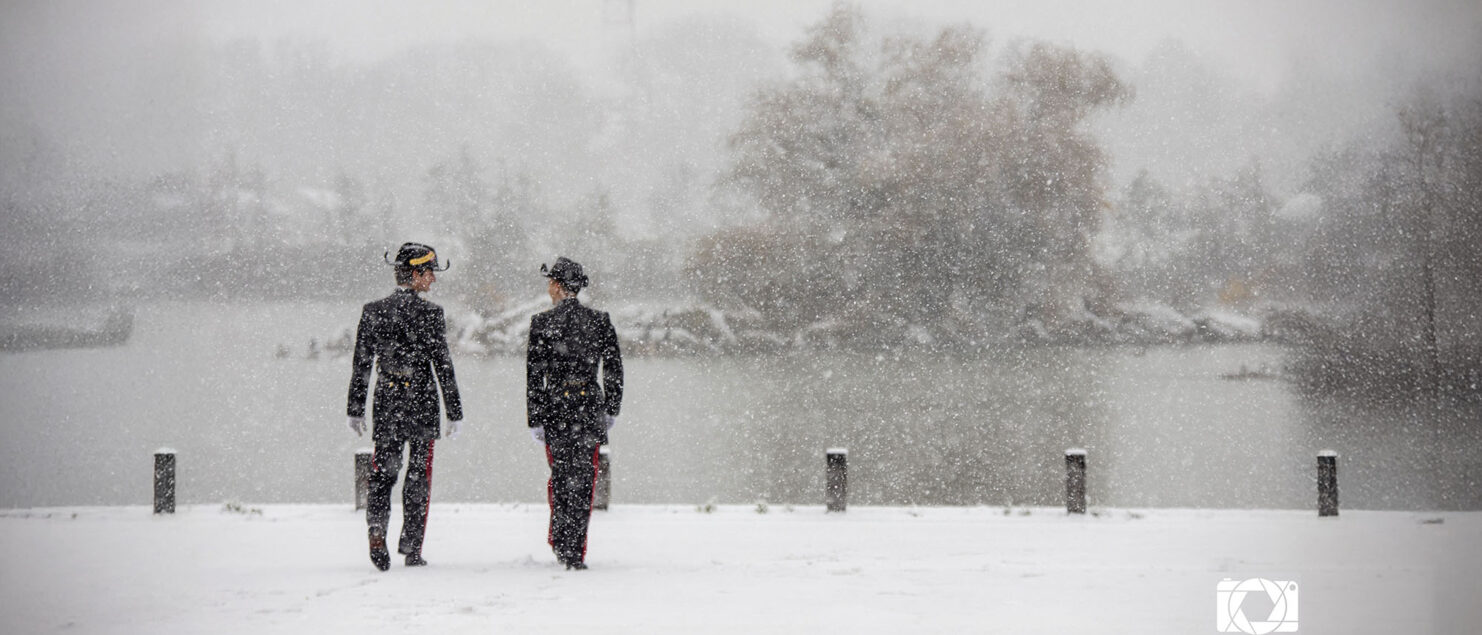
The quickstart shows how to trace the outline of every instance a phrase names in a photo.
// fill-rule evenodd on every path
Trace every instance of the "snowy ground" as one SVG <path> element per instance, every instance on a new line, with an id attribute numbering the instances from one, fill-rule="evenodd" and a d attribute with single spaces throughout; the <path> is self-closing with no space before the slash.
<path id="1" fill-rule="evenodd" d="M 366 556 L 362 517 L 343 506 L 186 507 L 173 517 L 153 517 L 146 507 L 95 507 L 0 511 L 0 633 L 410 633 L 763 633 L 1001 632 L 1006 633 L 1215 633 L 1217 581 L 1260 577 L 1300 582 L 1300 633 L 1474 633 L 1481 618 L 1482 513 L 1343 512 L 1340 518 L 1319 519 L 1312 511 L 1101 510 L 1079 518 L 1051 508 L 851 508 L 846 514 L 825 514 L 820 507 L 722 506 L 708 513 L 685 506 L 618 506 L 595 516 L 587 572 L 562 571 L 543 544 L 546 511 L 539 505 L 443 504 L 433 508 L 424 569 L 373 570 Z M 1259 601 L 1245 604 L 1253 612 L 1269 611 Z"/>

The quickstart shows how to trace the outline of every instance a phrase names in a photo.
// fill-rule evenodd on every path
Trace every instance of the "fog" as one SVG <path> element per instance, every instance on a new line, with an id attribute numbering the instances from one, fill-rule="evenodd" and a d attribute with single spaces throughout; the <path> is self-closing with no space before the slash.
<path id="1" fill-rule="evenodd" d="M 325 185 L 344 172 L 395 195 L 415 229 L 423 174 L 436 161 L 466 145 L 487 171 L 528 172 L 558 204 L 572 204 L 599 189 L 610 193 L 625 233 L 664 232 L 666 224 L 714 226 L 703 192 L 685 192 L 679 212 L 658 220 L 655 201 L 679 172 L 702 181 L 716 172 L 745 98 L 758 84 L 786 74 L 785 49 L 828 10 L 828 0 L 747 3 L 635 1 L 629 18 L 623 1 L 378 3 L 373 11 L 353 2 L 7 2 L 0 30 L 0 83 L 8 94 L 0 113 L 4 183 L 13 190 L 41 194 L 85 179 L 140 179 L 213 165 L 230 155 L 292 185 Z M 871 18 L 903 28 L 929 29 L 966 21 L 985 31 L 992 47 L 1023 39 L 1042 39 L 1109 55 L 1139 93 L 1129 106 L 1098 123 L 1116 182 L 1125 183 L 1143 168 L 1174 184 L 1228 172 L 1254 157 L 1287 176 L 1315 151 L 1382 128 L 1402 94 L 1424 78 L 1454 76 L 1482 58 L 1482 11 L 1466 0 L 1281 2 L 1271 1 L 1207 4 L 1176 2 L 859 2 Z M 1276 183 L 1288 194 L 1299 185 L 1293 175 Z"/>

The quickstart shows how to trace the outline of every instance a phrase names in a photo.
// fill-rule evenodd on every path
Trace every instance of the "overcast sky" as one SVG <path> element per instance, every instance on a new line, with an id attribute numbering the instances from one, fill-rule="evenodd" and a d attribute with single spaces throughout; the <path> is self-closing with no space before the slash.
<path id="1" fill-rule="evenodd" d="M 35 128 L 68 150 L 100 144 L 128 129 L 140 109 L 160 110 L 162 104 L 139 104 L 153 93 L 134 85 L 129 59 L 151 64 L 196 44 L 207 45 L 240 38 L 321 42 L 336 60 L 352 63 L 374 60 L 422 44 L 473 39 L 496 41 L 533 40 L 563 54 L 596 82 L 611 71 L 610 42 L 630 31 L 620 18 L 627 0 L 465 0 L 461 1 L 245 0 L 0 0 L 0 91 L 7 96 L 0 108 L 0 143 L 23 137 L 17 129 Z M 1434 69 L 1474 67 L 1482 60 L 1482 3 L 1475 0 L 1251 0 L 1210 2 L 1183 0 L 1014 0 L 1008 1 L 858 0 L 872 20 L 913 21 L 933 26 L 965 20 L 984 30 L 995 44 L 1031 37 L 1106 53 L 1130 68 L 1167 39 L 1181 40 L 1216 71 L 1243 82 L 1254 92 L 1274 92 L 1293 79 L 1292 68 L 1365 85 L 1369 73 L 1418 77 Z M 807 26 L 821 20 L 832 0 L 633 0 L 632 36 L 641 38 L 686 17 L 728 15 L 779 47 L 798 40 Z M 1375 93 L 1364 109 L 1390 108 L 1392 95 Z M 121 140 L 114 146 L 127 148 L 146 144 Z"/>
<path id="2" fill-rule="evenodd" d="M 1336 69 L 1397 58 L 1413 58 L 1421 63 L 1458 54 L 1482 39 L 1482 4 L 1471 0 L 1251 0 L 1212 2 L 1181 0 L 1016 0 L 987 2 L 956 0 L 859 0 L 872 15 L 940 22 L 968 20 L 1000 39 L 1024 36 L 1054 40 L 1135 60 L 1167 37 L 1182 39 L 1242 77 L 1276 82 L 1292 60 L 1317 61 Z M 376 57 L 419 43 L 465 38 L 534 39 L 571 52 L 580 63 L 595 64 L 602 35 L 615 29 L 611 22 L 626 0 L 480 0 L 419 2 L 336 0 L 6 0 L 2 32 L 6 57 L 37 55 L 55 58 L 108 54 L 164 37 L 201 37 L 218 40 L 247 36 L 274 38 L 291 35 L 328 42 L 336 53 L 352 58 Z M 833 0 L 632 0 L 638 34 L 690 14 L 732 14 L 753 23 L 761 34 L 780 43 L 792 41 L 822 16 Z"/>

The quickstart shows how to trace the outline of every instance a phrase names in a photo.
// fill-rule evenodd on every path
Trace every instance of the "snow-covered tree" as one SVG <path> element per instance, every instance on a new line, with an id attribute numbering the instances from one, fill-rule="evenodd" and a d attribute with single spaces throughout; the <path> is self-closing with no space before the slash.
<path id="1" fill-rule="evenodd" d="M 1131 94 L 1101 57 L 1038 42 L 1013 49 L 997 74 L 991 72 L 983 34 L 967 25 L 944 28 L 931 38 L 900 35 L 872 39 L 867 18 L 855 7 L 840 3 L 792 49 L 793 78 L 758 91 L 730 145 L 734 157 L 725 182 L 752 197 L 767 219 L 760 226 L 718 234 L 704 243 L 692 267 L 717 297 L 737 300 L 765 311 L 802 311 L 795 319 L 843 318 L 875 331 L 923 326 L 953 331 L 992 308 L 1056 319 L 1097 293 L 1090 244 L 1104 207 L 1103 153 L 1081 124 L 1093 112 L 1126 99 Z"/>

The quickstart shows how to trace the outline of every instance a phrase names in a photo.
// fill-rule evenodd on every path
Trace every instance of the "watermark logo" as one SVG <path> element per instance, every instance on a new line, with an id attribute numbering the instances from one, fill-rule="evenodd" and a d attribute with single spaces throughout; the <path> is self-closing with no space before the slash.
<path id="1" fill-rule="evenodd" d="M 1216 615 L 1218 633 L 1243 633 L 1251 635 L 1262 635 L 1274 632 L 1298 632 L 1298 584 L 1294 581 L 1287 581 L 1252 578 L 1239 581 L 1227 578 L 1218 582 L 1216 589 Z M 1250 608 L 1257 613 L 1269 603 L 1269 613 L 1264 620 L 1254 621 L 1246 614 L 1247 600 L 1250 600 Z"/>

